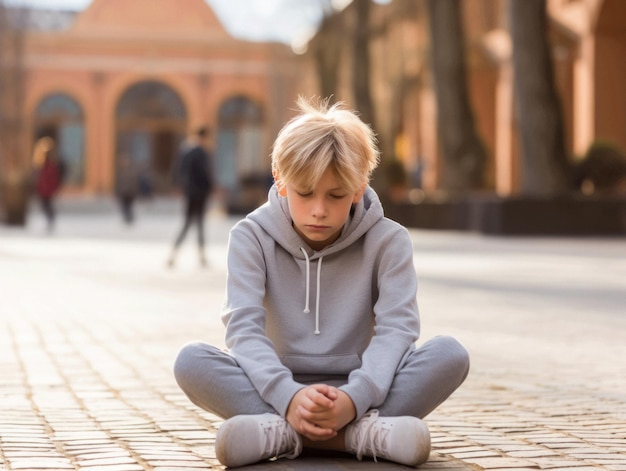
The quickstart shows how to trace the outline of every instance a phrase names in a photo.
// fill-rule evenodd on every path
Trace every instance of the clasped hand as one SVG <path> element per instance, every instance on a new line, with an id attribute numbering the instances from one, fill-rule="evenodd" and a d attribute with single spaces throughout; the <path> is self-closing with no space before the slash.
<path id="1" fill-rule="evenodd" d="M 321 441 L 330 439 L 336 436 L 338 431 L 344 427 L 356 417 L 356 410 L 351 398 L 344 392 L 334 387 L 323 384 L 315 384 L 303 388 L 296 393 L 288 406 L 286 419 L 299 434 L 313 441 Z"/>

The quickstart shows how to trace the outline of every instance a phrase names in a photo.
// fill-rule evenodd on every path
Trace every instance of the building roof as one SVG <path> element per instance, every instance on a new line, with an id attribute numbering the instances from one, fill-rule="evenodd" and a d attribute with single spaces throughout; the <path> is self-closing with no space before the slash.
<path id="1" fill-rule="evenodd" d="M 218 18 L 205 0 L 132 0 L 93 0 L 91 4 L 79 14 L 72 27 L 74 31 L 83 34 L 93 34 L 97 35 L 128 32 L 144 32 L 179 33 L 184 32 L 188 34 L 203 33 L 211 31 L 213 35 L 227 35 L 226 31 Z"/>

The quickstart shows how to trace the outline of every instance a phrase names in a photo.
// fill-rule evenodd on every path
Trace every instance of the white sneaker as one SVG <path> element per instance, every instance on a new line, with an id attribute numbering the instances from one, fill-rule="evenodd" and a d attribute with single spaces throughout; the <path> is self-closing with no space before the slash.
<path id="1" fill-rule="evenodd" d="M 416 466 L 427 461 L 429 457 L 431 446 L 430 436 L 428 428 L 424 422 L 417 418 L 408 416 L 396 417 L 379 417 L 378 410 L 371 410 L 360 419 L 347 427 L 346 432 L 346 450 L 355 454 L 360 461 L 363 456 L 371 456 L 375 462 L 377 457 L 409 466 Z"/>
<path id="2" fill-rule="evenodd" d="M 220 463 L 228 467 L 239 467 L 276 457 L 294 459 L 302 453 L 302 441 L 300 437 L 284 418 L 278 415 L 268 413 L 260 415 L 244 415 L 236 416 L 224 422 L 218 431 L 215 443 L 216 456 Z"/>

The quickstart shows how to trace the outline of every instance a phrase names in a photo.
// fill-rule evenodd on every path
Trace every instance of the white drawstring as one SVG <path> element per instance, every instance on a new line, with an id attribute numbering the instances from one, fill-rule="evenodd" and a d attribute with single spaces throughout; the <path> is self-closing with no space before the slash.
<path id="1" fill-rule="evenodd" d="M 316 302 L 316 307 L 315 330 L 314 334 L 318 335 L 320 334 L 319 325 L 319 316 L 320 298 L 321 284 L 320 286 L 321 276 L 321 271 L 322 261 L 323 257 L 320 257 L 318 261 L 317 274 L 317 279 Z"/>
<path id="2" fill-rule="evenodd" d="M 309 291 L 310 277 L 309 273 L 310 269 L 310 263 L 308 255 L 306 251 L 303 247 L 300 247 L 300 249 L 303 253 L 305 257 L 306 265 L 305 271 L 306 273 L 306 292 L 304 313 L 308 313 L 310 312 L 309 307 Z"/>
<path id="3" fill-rule="evenodd" d="M 319 329 L 319 321 L 320 313 L 319 308 L 320 304 L 321 268 L 323 257 L 320 257 L 318 261 L 316 283 L 317 281 L 316 298 L 316 306 L 315 329 L 314 333 L 318 335 L 321 333 Z M 306 264 L 305 270 L 306 274 L 305 306 L 303 312 L 308 314 L 310 311 L 309 307 L 310 287 L 310 260 L 306 250 L 301 246 L 300 249 L 304 255 Z"/>

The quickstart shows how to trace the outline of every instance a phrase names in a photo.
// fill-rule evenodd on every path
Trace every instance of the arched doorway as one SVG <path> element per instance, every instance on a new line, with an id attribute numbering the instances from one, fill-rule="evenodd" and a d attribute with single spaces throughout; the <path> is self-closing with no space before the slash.
<path id="1" fill-rule="evenodd" d="M 144 190 L 159 193 L 167 193 L 172 185 L 171 169 L 181 142 L 185 136 L 187 116 L 184 104 L 175 91 L 160 82 L 152 81 L 144 81 L 131 86 L 121 95 L 116 108 L 116 175 L 119 162 L 124 158 L 130 158 L 142 176 L 145 184 Z"/>
<path id="2" fill-rule="evenodd" d="M 42 99 L 36 108 L 34 122 L 34 143 L 38 143 L 41 138 L 49 138 L 53 140 L 59 158 L 63 161 L 65 170 L 64 175 L 64 185 L 75 186 L 80 186 L 84 184 L 85 166 L 84 151 L 85 147 L 84 126 L 84 113 L 79 103 L 71 97 L 61 92 L 48 95 Z"/>
<path id="3" fill-rule="evenodd" d="M 247 212 L 261 203 L 266 199 L 268 186 L 271 181 L 271 172 L 267 156 L 268 150 L 263 145 L 264 116 L 261 107 L 251 100 L 244 96 L 234 96 L 221 104 L 218 114 L 218 128 L 216 148 L 216 156 L 217 176 L 220 187 L 226 190 L 228 210 L 232 212 Z"/>

